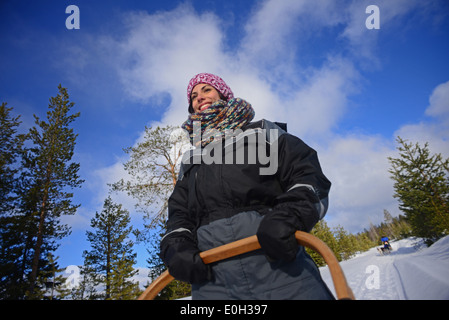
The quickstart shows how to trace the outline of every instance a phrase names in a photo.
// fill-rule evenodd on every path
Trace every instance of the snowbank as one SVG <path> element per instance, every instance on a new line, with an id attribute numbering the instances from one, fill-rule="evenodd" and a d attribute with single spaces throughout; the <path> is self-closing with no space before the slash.
<path id="1" fill-rule="evenodd" d="M 374 248 L 359 254 L 349 260 L 340 263 L 349 284 L 357 300 L 424 300 L 428 299 L 439 300 L 449 300 L 449 235 L 427 248 L 420 239 L 411 238 L 390 242 L 393 249 L 392 254 L 382 255 Z M 323 266 L 320 271 L 324 280 L 335 296 L 334 286 L 328 268 Z M 140 267 L 139 274 L 134 277 L 139 280 L 141 287 L 148 282 L 148 269 Z"/>
<path id="2" fill-rule="evenodd" d="M 423 300 L 427 299 L 442 300 L 449 299 L 449 236 L 441 239 L 429 248 L 423 247 L 419 239 L 411 238 L 390 243 L 394 251 L 388 255 L 381 255 L 375 247 L 349 260 L 341 262 L 341 266 L 352 289 L 356 298 L 360 300 Z M 323 279 L 328 285 L 331 291 L 335 292 L 328 268 L 320 268 Z"/>
<path id="3" fill-rule="evenodd" d="M 406 299 L 414 299 L 425 300 L 429 299 L 436 300 L 445 300 L 449 299 L 449 236 L 444 237 L 446 238 L 441 239 L 428 248 L 407 257 L 403 257 L 394 261 L 394 265 L 402 280 L 402 285 L 404 293 Z"/>

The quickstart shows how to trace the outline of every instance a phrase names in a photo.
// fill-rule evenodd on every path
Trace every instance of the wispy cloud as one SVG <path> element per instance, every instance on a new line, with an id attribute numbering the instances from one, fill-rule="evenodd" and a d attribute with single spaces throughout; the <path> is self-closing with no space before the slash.
<path id="1" fill-rule="evenodd" d="M 311 24 L 301 24 L 302 31 L 310 37 L 310 29 L 316 29 L 318 25 L 332 25 L 337 19 L 322 20 L 324 2 L 318 2 L 312 7 L 310 1 L 276 2 L 267 1 L 253 14 L 246 27 L 246 34 L 241 40 L 236 51 L 228 52 L 223 46 L 223 40 L 227 35 L 221 26 L 220 17 L 212 13 L 199 14 L 188 5 L 181 5 L 172 11 L 149 14 L 145 12 L 130 13 L 125 16 L 125 25 L 128 31 L 125 37 L 118 39 L 109 39 L 110 51 L 115 52 L 117 58 L 114 64 L 117 69 L 125 91 L 133 98 L 146 100 L 159 94 L 168 93 L 171 98 L 171 103 L 164 115 L 164 122 L 181 123 L 186 116 L 187 101 L 185 96 L 186 84 L 194 74 L 205 71 L 218 73 L 228 82 L 237 95 L 249 100 L 255 106 L 257 118 L 273 118 L 282 121 L 297 119 L 297 134 L 327 132 L 341 116 L 346 105 L 345 100 L 355 87 L 353 82 L 357 77 L 357 72 L 350 61 L 340 56 L 326 57 L 319 68 L 304 68 L 295 64 L 293 60 L 301 44 L 290 41 L 291 32 L 297 33 L 298 21 L 305 17 Z"/>
<path id="2" fill-rule="evenodd" d="M 447 117 L 449 113 L 449 81 L 437 86 L 433 91 L 429 99 L 429 105 L 426 110 L 426 114 L 434 117 L 445 116 Z"/>
<path id="3" fill-rule="evenodd" d="M 118 75 L 123 90 L 129 98 L 145 102 L 162 95 L 169 95 L 170 102 L 159 123 L 164 124 L 181 124 L 187 116 L 186 86 L 189 79 L 198 72 L 210 72 L 219 74 L 232 87 L 235 94 L 251 102 L 256 110 L 256 117 L 288 122 L 289 130 L 319 150 L 323 168 L 333 182 L 329 219 L 354 231 L 368 225 L 370 218 L 376 223 L 382 218 L 383 209 L 390 209 L 395 215 L 395 201 L 392 197 L 392 183 L 388 175 L 388 156 L 394 154 L 394 137 L 338 133 L 337 126 L 350 110 L 349 103 L 351 96 L 363 90 L 363 71 L 367 61 L 379 66 L 381 59 L 373 54 L 377 47 L 377 36 L 373 33 L 367 34 L 365 26 L 367 1 L 292 1 L 260 1 L 247 21 L 244 37 L 234 40 L 235 46 L 230 50 L 223 45 L 232 35 L 227 34 L 219 15 L 211 12 L 199 13 L 188 4 L 182 4 L 173 10 L 150 13 L 144 11 L 124 13 L 122 23 L 125 31 L 118 36 L 101 36 L 98 42 L 105 52 L 110 52 L 109 62 Z M 299 58 L 314 51 L 306 45 L 316 32 L 325 29 L 332 30 L 336 36 L 329 45 L 328 50 L 314 66 L 302 65 Z M 414 124 L 398 128 L 397 134 L 414 138 L 413 132 L 428 132 L 427 138 L 443 147 L 447 145 L 447 131 L 433 122 Z M 409 12 L 420 6 L 419 1 L 382 1 L 382 26 L 397 22 Z M 442 115 L 446 109 L 448 83 L 434 89 L 427 112 L 429 116 Z M 122 175 L 120 165 L 112 165 L 97 177 L 103 182 Z"/>
<path id="4" fill-rule="evenodd" d="M 428 117 L 428 118 L 418 123 L 406 124 L 402 126 L 395 132 L 395 136 L 399 136 L 412 142 L 418 142 L 422 145 L 427 142 L 432 153 L 441 153 L 445 158 L 449 157 L 449 80 L 447 82 L 440 84 L 434 89 L 429 98 L 429 104 L 424 112 Z"/>

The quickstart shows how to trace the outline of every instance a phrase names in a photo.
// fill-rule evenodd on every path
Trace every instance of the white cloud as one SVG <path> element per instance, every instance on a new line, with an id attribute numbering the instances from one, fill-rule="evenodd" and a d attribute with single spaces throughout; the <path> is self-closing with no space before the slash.
<path id="1" fill-rule="evenodd" d="M 210 72 L 219 74 L 231 87 L 236 95 L 252 103 L 256 111 L 256 119 L 264 118 L 288 123 L 289 131 L 305 139 L 328 140 L 333 128 L 345 113 L 348 96 L 357 90 L 356 81 L 359 75 L 353 64 L 343 57 L 330 56 L 317 68 L 292 68 L 291 52 L 297 52 L 300 43 L 291 42 L 289 37 L 300 28 L 305 41 L 313 29 L 337 24 L 341 19 L 328 1 L 288 1 L 284 2 L 267 1 L 257 8 L 247 25 L 246 33 L 236 54 L 225 51 L 221 43 L 225 35 L 218 16 L 211 13 L 199 14 L 187 5 L 181 5 L 172 11 L 150 14 L 143 12 L 126 14 L 127 34 L 117 39 L 108 38 L 103 40 L 116 55 L 115 64 L 125 90 L 131 97 L 146 101 L 157 94 L 168 92 L 173 100 L 159 123 L 181 124 L 187 116 L 187 100 L 185 94 L 188 79 L 198 72 Z M 351 205 L 361 207 L 366 197 L 347 198 L 354 188 L 360 190 L 363 182 L 344 160 L 349 155 L 336 150 L 335 146 L 344 146 L 345 140 L 339 137 L 338 143 L 328 150 L 328 159 L 338 160 L 328 166 L 336 180 L 334 190 L 337 210 L 345 210 Z M 101 183 L 122 174 L 121 163 L 98 171 Z M 338 175 L 339 169 L 359 179 L 356 184 L 345 184 L 346 175 Z M 274 74 L 270 68 L 272 61 L 280 61 Z M 370 163 L 355 163 L 360 170 Z M 366 144 L 365 149 L 371 156 L 374 152 L 367 147 L 372 144 Z M 358 203 L 348 203 L 345 199 L 357 199 Z M 356 158 L 362 162 L 362 153 Z M 350 143 L 357 142 L 353 138 Z M 358 143 L 363 144 L 362 138 Z"/>
<path id="2" fill-rule="evenodd" d="M 98 169 L 92 169 L 88 177 L 83 185 L 84 192 L 89 192 L 91 196 L 89 199 L 90 203 L 83 202 L 81 207 L 77 209 L 76 215 L 62 216 L 62 222 L 71 226 L 72 228 L 84 230 L 90 228 L 90 220 L 94 217 L 96 212 L 101 212 L 103 209 L 103 205 L 106 198 L 110 196 L 115 203 L 122 204 L 124 208 L 130 211 L 132 219 L 134 216 L 141 217 L 133 210 L 136 203 L 134 199 L 122 192 L 110 192 L 110 188 L 108 184 L 116 182 L 123 178 L 124 179 L 130 178 L 124 169 L 123 164 L 126 160 L 126 158 L 122 157 L 112 164 L 112 165 Z"/>
<path id="3" fill-rule="evenodd" d="M 280 76 L 275 72 L 281 70 L 281 75 L 288 74 L 290 79 L 295 78 L 296 70 L 292 70 L 291 66 L 297 55 L 300 54 L 303 47 L 307 47 L 305 40 L 311 37 L 316 36 L 315 32 L 323 28 L 335 25 L 340 22 L 342 18 L 337 12 L 338 3 L 331 1 L 286 0 L 284 1 L 271 0 L 260 3 L 245 26 L 246 36 L 242 39 L 240 51 L 240 57 L 244 60 L 246 64 L 263 65 L 270 68 L 275 75 Z"/>
<path id="4" fill-rule="evenodd" d="M 223 34 L 219 26 L 220 21 L 215 15 L 208 13 L 198 14 L 188 5 L 183 4 L 171 11 L 149 14 L 145 12 L 135 12 L 125 14 L 125 26 L 128 31 L 125 37 L 114 39 L 110 38 L 104 42 L 116 53 L 115 66 L 119 73 L 125 91 L 133 98 L 147 102 L 151 98 L 162 93 L 170 94 L 172 101 L 165 117 L 166 122 L 179 124 L 186 116 L 187 106 L 186 87 L 189 80 L 194 74 L 207 71 L 220 73 L 230 67 L 227 56 L 223 53 L 222 44 Z"/>
<path id="5" fill-rule="evenodd" d="M 425 111 L 425 113 L 430 118 L 417 123 L 404 125 L 395 132 L 395 137 L 398 136 L 411 142 L 418 142 L 422 146 L 427 142 L 432 153 L 441 153 L 445 158 L 449 158 L 449 81 L 436 86 L 429 98 L 429 105 Z"/>
<path id="6" fill-rule="evenodd" d="M 65 215 L 61 216 L 61 223 L 69 225 L 71 228 L 79 230 L 85 230 L 89 228 L 90 226 L 90 221 L 93 216 L 94 216 L 95 212 L 90 212 L 90 210 L 85 207 L 79 207 L 75 215 Z"/>
<path id="7" fill-rule="evenodd" d="M 432 116 L 436 117 L 441 116 L 448 116 L 449 112 L 449 81 L 441 84 L 436 87 L 432 93 L 429 99 L 430 104 L 426 110 L 426 114 Z"/>
<path id="8" fill-rule="evenodd" d="M 369 227 L 369 222 L 378 223 L 383 220 L 383 209 L 387 209 L 395 216 L 395 201 L 393 197 L 393 183 L 389 176 L 388 170 L 389 166 L 388 157 L 394 154 L 391 144 L 388 140 L 379 136 L 350 135 L 342 137 L 336 137 L 331 140 L 328 148 L 319 154 L 323 170 L 332 183 L 330 195 L 330 209 L 327 216 L 330 225 L 334 227 L 339 224 L 351 232 L 361 231 L 360 227 Z"/>
<path id="9" fill-rule="evenodd" d="M 398 136 L 411 142 L 418 142 L 422 146 L 428 141 L 431 153 L 441 153 L 445 158 L 449 157 L 449 114 L 447 110 L 447 102 L 445 98 L 449 90 L 448 82 L 437 86 L 429 98 L 430 103 L 425 114 L 440 116 L 438 117 L 412 124 L 407 124 L 400 127 L 391 139 L 379 136 L 355 135 L 349 135 L 341 137 L 334 136 L 330 141 L 328 147 L 320 152 L 320 157 L 323 169 L 333 183 L 330 195 L 330 210 L 327 217 L 332 227 L 340 224 L 352 232 L 360 231 L 361 226 L 368 227 L 370 222 L 376 224 L 383 221 L 383 209 L 387 209 L 393 216 L 400 214 L 397 200 L 393 198 L 394 191 L 393 182 L 388 171 L 391 165 L 387 157 L 398 157 L 397 145 L 394 139 Z"/>
<path id="10" fill-rule="evenodd" d="M 445 158 L 449 158 L 449 132 L 448 119 L 447 117 L 445 123 L 441 122 L 440 123 L 432 122 L 422 122 L 415 124 L 409 124 L 403 126 L 395 132 L 395 135 L 414 143 L 417 142 L 423 147 L 426 142 L 429 143 L 429 150 L 433 153 L 441 153 Z"/>
<path id="11" fill-rule="evenodd" d="M 366 3 L 355 1 L 346 8 L 340 2 L 318 1 L 264 1 L 254 11 L 245 28 L 246 34 L 237 48 L 231 52 L 226 50 L 222 44 L 226 36 L 219 15 L 211 13 L 198 13 L 190 6 L 184 3 L 173 10 L 150 14 L 146 12 L 125 13 L 126 32 L 118 37 L 103 37 L 99 43 L 115 54 L 111 59 L 120 77 L 123 88 L 129 97 L 146 102 L 161 94 L 170 94 L 171 102 L 158 124 L 181 124 L 187 117 L 186 85 L 189 79 L 198 72 L 210 72 L 218 74 L 230 85 L 236 96 L 246 99 L 254 105 L 257 119 L 263 118 L 287 122 L 290 131 L 307 141 L 319 141 L 318 145 L 310 144 L 317 149 L 325 172 L 332 181 L 330 219 L 334 225 L 340 224 L 354 232 L 368 226 L 369 222 L 378 223 L 383 219 L 383 209 L 388 209 L 394 216 L 398 211 L 388 170 L 388 156 L 394 155 L 394 138 L 364 135 L 334 135 L 333 130 L 348 111 L 349 96 L 357 92 L 361 76 L 355 62 L 351 60 L 355 56 L 376 61 L 372 49 L 376 47 L 376 42 L 366 37 L 365 18 Z M 303 68 L 293 59 L 305 49 L 303 45 L 316 29 L 332 27 L 342 30 L 340 39 L 349 40 L 354 50 L 350 58 L 338 51 L 324 59 L 319 66 Z M 440 143 L 439 148 L 447 147 L 447 130 L 440 124 L 425 122 L 401 127 L 396 133 L 402 136 L 414 138 L 428 134 L 431 141 Z M 417 5 L 416 1 L 409 8 L 403 0 L 393 4 L 387 1 L 381 4 L 381 26 L 410 11 Z M 427 113 L 432 116 L 443 113 L 448 90 L 447 83 L 434 90 Z M 97 171 L 98 184 L 117 181 L 124 174 L 121 160 L 115 164 Z M 98 187 L 98 198 L 103 200 L 107 189 Z M 290 41 L 293 33 L 296 41 Z"/>
<path id="12" fill-rule="evenodd" d="M 354 89 L 353 81 L 358 76 L 350 61 L 337 57 L 329 57 L 319 69 L 308 68 L 299 70 L 291 67 L 294 63 L 288 58 L 298 47 L 298 43 L 290 41 L 291 30 L 304 18 L 312 24 L 302 26 L 305 36 L 319 25 L 328 25 L 336 22 L 334 10 L 324 10 L 326 1 L 319 1 L 312 5 L 311 1 L 291 2 L 266 1 L 247 23 L 246 33 L 236 54 L 225 51 L 222 45 L 225 34 L 218 15 L 210 13 L 198 14 L 188 5 L 181 5 L 172 11 L 150 14 L 143 12 L 126 14 L 125 24 L 128 31 L 124 38 L 104 40 L 116 54 L 115 64 L 125 90 L 131 97 L 145 101 L 161 93 L 168 93 L 171 97 L 171 104 L 160 121 L 171 124 L 180 124 L 186 119 L 187 101 L 185 93 L 188 80 L 197 72 L 210 72 L 219 74 L 233 89 L 235 95 L 248 100 L 256 110 L 256 119 L 265 118 L 282 121 L 296 122 L 297 133 L 324 134 L 339 120 L 344 110 L 347 97 Z M 260 64 L 262 60 L 277 61 L 278 70 L 271 68 L 271 64 Z M 327 14 L 328 19 L 320 19 Z"/>
<path id="13" fill-rule="evenodd" d="M 303 137 L 318 139 L 316 137 L 328 136 L 336 124 L 340 121 L 346 110 L 348 96 L 358 89 L 354 82 L 359 77 L 351 62 L 347 60 L 338 58 L 332 58 L 319 70 L 309 77 L 307 83 L 298 90 L 293 100 L 287 102 L 285 121 L 296 124 L 292 128 L 292 132 Z"/>
<path id="14" fill-rule="evenodd" d="M 401 18 L 417 8 L 424 8 L 427 4 L 425 2 L 417 0 L 397 0 L 393 1 L 387 0 L 379 0 L 374 2 L 370 0 L 357 0 L 359 1 L 346 2 L 340 7 L 346 7 L 343 14 L 346 16 L 345 27 L 341 37 L 348 40 L 354 59 L 360 59 L 372 69 L 374 66 L 379 67 L 381 59 L 381 52 L 378 51 L 378 41 L 379 33 L 385 30 L 395 30 L 398 41 L 401 37 L 401 33 L 406 27 L 409 22 Z M 370 5 L 378 5 L 380 16 L 380 30 L 368 30 L 365 23 L 370 14 L 366 12 L 366 8 Z"/>

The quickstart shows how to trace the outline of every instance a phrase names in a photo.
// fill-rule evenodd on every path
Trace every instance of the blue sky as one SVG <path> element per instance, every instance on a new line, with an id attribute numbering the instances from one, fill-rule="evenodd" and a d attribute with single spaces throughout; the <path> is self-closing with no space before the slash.
<path id="1" fill-rule="evenodd" d="M 251 102 L 256 111 L 256 119 L 264 118 L 287 123 L 290 131 L 318 150 L 323 170 L 333 183 L 330 206 L 326 219 L 330 226 L 341 225 L 352 233 L 382 221 L 384 208 L 396 215 L 400 213 L 394 198 L 387 157 L 396 155 L 394 138 L 398 135 L 411 141 L 429 142 L 432 150 L 449 157 L 449 3 L 443 0 L 427 1 L 408 0 L 368 1 L 293 0 L 249 1 L 76 1 L 3 1 L 0 5 L 0 99 L 22 115 L 22 131 L 33 125 L 33 113 L 44 118 L 49 98 L 56 95 L 59 83 L 67 88 L 76 110 L 82 113 L 73 126 L 79 135 L 74 160 L 81 164 L 80 175 L 87 181 L 75 194 L 75 202 L 82 204 L 77 215 L 65 219 L 72 227 L 72 235 L 62 241 L 58 253 L 61 265 L 82 264 L 82 251 L 87 248 L 85 233 L 96 210 L 100 211 L 108 192 L 107 183 L 116 181 L 124 175 L 122 164 L 127 158 L 121 149 L 134 145 L 142 135 L 145 125 L 182 123 L 186 117 L 187 105 L 185 92 L 188 80 L 199 71 L 219 74 L 231 87 L 236 95 Z M 73 4 L 80 9 L 80 29 L 66 29 L 66 7 Z M 380 29 L 366 29 L 365 20 L 370 16 L 365 12 L 367 5 L 377 5 L 380 12 Z M 141 224 L 141 214 L 134 210 L 132 200 L 123 195 L 112 195 L 115 201 L 121 203 L 130 211 L 135 224 Z M 146 253 L 139 247 L 139 266 L 145 266 Z"/>

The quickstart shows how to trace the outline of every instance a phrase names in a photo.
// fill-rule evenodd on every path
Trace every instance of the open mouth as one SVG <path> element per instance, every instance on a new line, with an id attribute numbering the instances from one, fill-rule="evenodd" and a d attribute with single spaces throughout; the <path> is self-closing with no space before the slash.
<path id="1" fill-rule="evenodd" d="M 202 111 L 208 108 L 208 106 L 209 108 L 211 104 L 210 103 L 206 103 L 201 105 L 200 104 L 199 110 Z"/>

